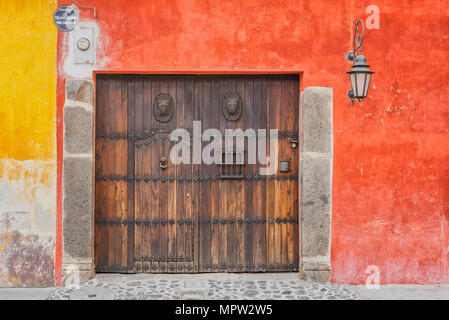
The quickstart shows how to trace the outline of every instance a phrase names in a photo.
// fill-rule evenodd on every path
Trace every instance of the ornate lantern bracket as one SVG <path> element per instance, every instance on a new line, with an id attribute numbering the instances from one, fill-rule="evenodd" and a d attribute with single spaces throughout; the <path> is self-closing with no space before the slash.
<path id="1" fill-rule="evenodd" d="M 360 19 L 354 22 L 355 27 L 353 39 L 353 50 L 347 54 L 347 57 L 349 61 L 354 62 L 357 56 L 357 50 L 361 55 L 362 53 L 362 48 L 364 38 L 364 34 L 365 30 L 363 21 L 364 20 Z M 361 30 L 358 29 L 361 24 Z"/>
<path id="2" fill-rule="evenodd" d="M 352 89 L 348 91 L 348 96 L 351 100 L 351 103 L 354 104 L 354 100 L 357 99 L 361 102 L 367 95 L 368 91 L 372 74 L 374 73 L 369 69 L 369 65 L 367 65 L 365 56 L 362 53 L 362 47 L 364 38 L 364 34 L 365 30 L 363 21 L 364 20 L 360 19 L 354 22 L 355 26 L 353 41 L 353 50 L 346 55 L 349 61 L 353 62 L 352 70 L 348 72 L 350 78 Z"/>

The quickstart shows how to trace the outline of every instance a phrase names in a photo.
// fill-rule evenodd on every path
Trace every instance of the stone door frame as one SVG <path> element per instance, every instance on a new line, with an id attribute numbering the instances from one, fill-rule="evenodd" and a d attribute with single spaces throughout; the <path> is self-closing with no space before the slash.
<path id="1" fill-rule="evenodd" d="M 66 79 L 65 92 L 64 116 L 63 191 L 63 215 L 62 219 L 63 259 L 62 265 L 63 281 L 73 276 L 74 271 L 78 272 L 80 281 L 85 281 L 94 277 L 95 273 L 94 258 L 94 225 L 95 165 L 94 161 L 95 117 L 95 84 L 93 80 L 79 79 Z M 300 155 L 300 278 L 316 281 L 330 281 L 331 270 L 330 257 L 332 197 L 333 133 L 333 93 L 331 87 L 309 87 L 301 92 L 300 107 L 301 148 Z"/>

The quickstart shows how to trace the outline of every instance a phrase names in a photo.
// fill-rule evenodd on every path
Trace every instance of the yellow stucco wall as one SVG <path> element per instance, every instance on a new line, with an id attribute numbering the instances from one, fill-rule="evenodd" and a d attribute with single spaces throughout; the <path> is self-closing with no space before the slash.
<path id="1" fill-rule="evenodd" d="M 57 29 L 53 24 L 53 13 L 56 7 L 56 0 L 0 0 L 0 42 L 2 46 L 0 53 L 0 287 L 17 286 L 46 286 L 54 284 L 54 247 L 56 212 L 56 54 Z M 38 270 L 28 267 L 29 263 L 40 266 Z"/>
<path id="2" fill-rule="evenodd" d="M 0 36 L 2 47 L 0 55 L 0 158 L 9 158 L 19 160 L 42 159 L 53 159 L 55 155 L 55 111 L 56 89 L 56 39 L 57 31 L 53 23 L 53 14 L 55 7 L 55 0 L 0 0 Z"/>

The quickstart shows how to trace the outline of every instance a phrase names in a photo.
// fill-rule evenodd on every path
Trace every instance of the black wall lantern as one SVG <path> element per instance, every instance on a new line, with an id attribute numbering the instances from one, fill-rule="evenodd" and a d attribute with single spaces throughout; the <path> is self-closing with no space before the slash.
<path id="1" fill-rule="evenodd" d="M 351 103 L 354 104 L 354 99 L 363 100 L 367 96 L 371 78 L 374 73 L 369 70 L 369 65 L 367 65 L 365 56 L 361 54 L 362 50 L 361 48 L 363 43 L 364 35 L 364 25 L 363 20 L 359 19 L 360 20 L 355 21 L 355 28 L 353 42 L 353 51 L 349 53 L 347 57 L 349 61 L 353 62 L 352 70 L 347 72 L 349 74 L 352 90 L 348 91 L 348 95 L 351 100 Z M 362 27 L 361 33 L 359 33 L 359 27 L 360 23 Z M 357 56 L 357 50 L 360 53 Z"/>

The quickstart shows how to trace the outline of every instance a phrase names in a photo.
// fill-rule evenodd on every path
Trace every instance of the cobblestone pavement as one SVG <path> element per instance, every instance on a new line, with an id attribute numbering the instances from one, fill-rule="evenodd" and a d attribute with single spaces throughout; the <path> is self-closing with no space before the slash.
<path id="1" fill-rule="evenodd" d="M 296 273 L 289 274 L 207 274 L 185 275 L 163 274 L 134 274 L 130 275 L 114 274 L 99 274 L 92 280 L 81 284 L 79 289 L 70 289 L 66 287 L 56 288 L 49 296 L 49 300 L 62 299 L 105 299 L 128 300 L 204 299 L 215 300 L 232 300 L 239 299 L 250 300 L 254 299 L 297 300 L 346 300 L 360 299 L 350 286 L 325 283 L 301 281 Z"/>

